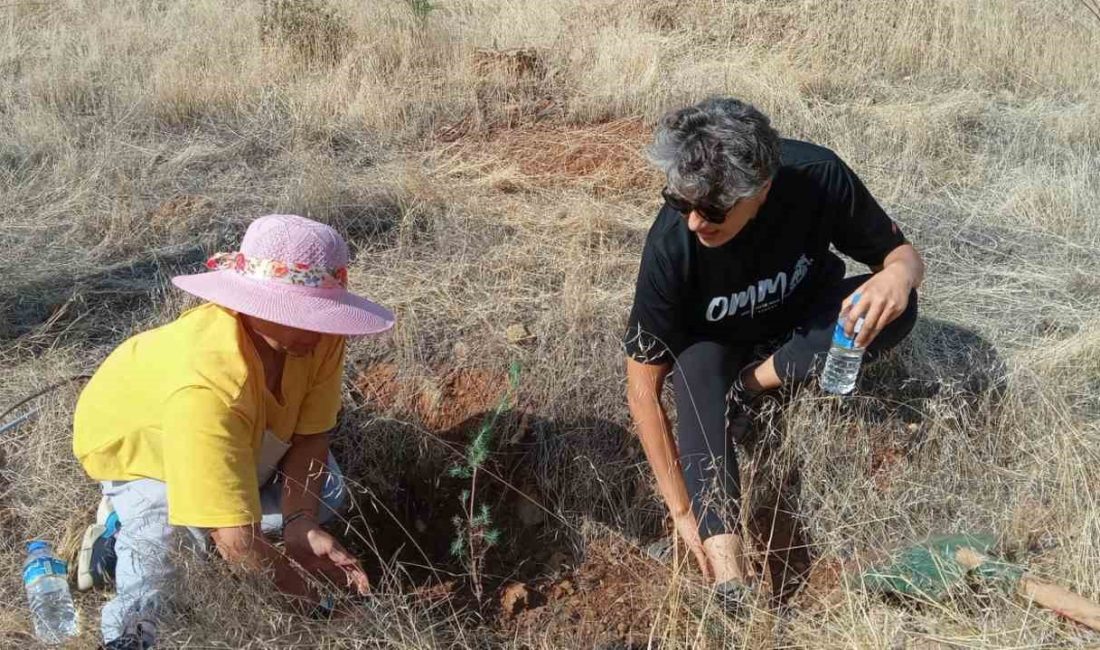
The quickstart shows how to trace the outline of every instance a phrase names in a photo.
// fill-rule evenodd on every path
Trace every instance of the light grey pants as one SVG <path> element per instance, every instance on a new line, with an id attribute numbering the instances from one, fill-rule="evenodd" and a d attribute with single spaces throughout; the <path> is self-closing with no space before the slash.
<path id="1" fill-rule="evenodd" d="M 150 645 L 154 642 L 158 610 L 171 594 L 165 593 L 175 573 L 170 554 L 179 550 L 205 555 L 209 546 L 209 529 L 176 527 L 169 524 L 166 483 L 152 479 L 139 479 L 130 481 L 102 482 L 102 492 L 110 500 L 119 518 L 120 525 L 115 544 L 117 559 L 115 580 L 116 594 L 102 609 L 101 632 L 106 643 L 126 634 L 142 638 Z M 318 514 L 322 523 L 330 519 L 346 505 L 347 494 L 342 475 L 331 453 L 328 459 L 328 476 L 321 493 L 322 505 Z M 277 534 L 282 530 L 282 483 L 277 477 L 261 487 L 260 496 L 262 511 L 261 528 L 267 534 Z"/>

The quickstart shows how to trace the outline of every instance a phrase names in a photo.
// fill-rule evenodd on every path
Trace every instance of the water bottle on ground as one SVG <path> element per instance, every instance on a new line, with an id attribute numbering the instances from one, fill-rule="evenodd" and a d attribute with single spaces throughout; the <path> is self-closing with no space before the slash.
<path id="1" fill-rule="evenodd" d="M 55 556 L 50 544 L 44 541 L 32 541 L 27 546 L 27 559 L 23 568 L 23 579 L 37 638 L 45 644 L 59 644 L 78 633 L 76 614 L 67 578 L 67 564 Z"/>
<path id="2" fill-rule="evenodd" d="M 820 385 L 823 390 L 829 393 L 844 395 L 851 393 L 854 389 L 860 368 L 865 349 L 855 345 L 855 338 L 863 326 L 863 318 L 859 319 L 855 325 L 852 337 L 847 336 L 844 327 L 844 318 L 838 318 L 834 331 L 833 339 L 820 379 Z M 855 294 L 852 303 L 853 307 L 859 301 L 859 294 Z"/>

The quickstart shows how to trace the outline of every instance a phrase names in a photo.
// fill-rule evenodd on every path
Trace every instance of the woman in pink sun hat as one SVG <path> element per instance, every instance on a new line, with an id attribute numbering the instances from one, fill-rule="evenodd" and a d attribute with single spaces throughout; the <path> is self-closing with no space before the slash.
<path id="1" fill-rule="evenodd" d="M 388 310 L 347 290 L 348 246 L 333 228 L 297 215 L 268 215 L 251 223 L 238 251 L 216 254 L 207 262 L 208 272 L 172 278 L 176 286 L 207 301 L 169 324 L 131 337 L 108 356 L 81 394 L 74 417 L 74 452 L 89 476 L 100 482 L 104 496 L 96 523 L 87 530 L 79 559 L 78 583 L 85 589 L 113 579 L 117 594 L 103 609 L 101 629 L 107 648 L 149 648 L 174 574 L 169 552 L 181 542 L 203 550 L 211 539 L 224 559 L 248 569 L 271 571 L 278 587 L 316 614 L 329 614 L 333 602 L 296 571 L 291 562 L 365 594 L 368 580 L 360 565 L 320 524 L 332 517 L 347 500 L 340 472 L 329 451 L 328 432 L 335 427 L 340 406 L 346 336 L 379 334 L 391 328 L 395 319 Z M 265 534 L 282 534 L 285 554 L 266 540 Z"/>

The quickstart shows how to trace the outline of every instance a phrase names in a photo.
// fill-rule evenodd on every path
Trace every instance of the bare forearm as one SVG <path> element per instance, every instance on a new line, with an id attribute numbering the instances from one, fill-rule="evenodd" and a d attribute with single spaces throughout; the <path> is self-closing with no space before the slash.
<path id="1" fill-rule="evenodd" d="M 690 512 L 690 502 L 679 466 L 677 451 L 668 419 L 660 399 L 660 392 L 667 369 L 649 366 L 628 360 L 628 403 L 642 447 L 656 478 L 659 491 L 673 516 L 683 516 Z"/>
<path id="2" fill-rule="evenodd" d="M 329 451 L 329 442 L 328 433 L 308 436 L 295 435 L 292 439 L 292 444 L 281 464 L 281 469 L 284 475 L 283 488 L 282 511 L 285 518 L 303 511 L 312 517 L 316 517 L 320 502 L 320 496 L 327 474 L 327 459 Z"/>
<path id="3" fill-rule="evenodd" d="M 626 363 L 628 403 L 644 452 L 657 480 L 658 488 L 671 514 L 675 530 L 692 554 L 704 576 L 709 579 L 713 576 L 709 561 L 701 540 L 679 463 L 677 450 L 667 416 L 660 399 L 661 389 L 671 365 L 647 365 L 628 359 Z"/>
<path id="4" fill-rule="evenodd" d="M 277 588 L 288 595 L 304 599 L 310 603 L 315 603 L 319 597 L 285 556 L 265 539 L 258 526 L 244 526 L 214 530 L 213 537 L 219 552 L 227 562 L 244 570 L 252 572 L 270 572 Z"/>
<path id="5" fill-rule="evenodd" d="M 253 562 L 258 562 L 272 570 L 274 583 L 279 590 L 289 595 L 303 598 L 311 602 L 316 601 L 318 596 L 287 558 L 264 539 L 260 544 L 256 545 L 251 554 Z"/>
<path id="6" fill-rule="evenodd" d="M 908 279 L 912 289 L 919 288 L 923 280 L 925 267 L 920 255 L 911 244 L 902 244 L 889 253 L 883 261 L 882 270 L 891 269 L 904 274 Z"/>
<path id="7" fill-rule="evenodd" d="M 631 403 L 631 410 L 643 450 L 656 478 L 659 492 L 673 516 L 682 516 L 690 512 L 690 503 L 677 458 L 677 450 L 672 438 L 669 422 L 662 406 L 658 403 L 648 405 Z"/>

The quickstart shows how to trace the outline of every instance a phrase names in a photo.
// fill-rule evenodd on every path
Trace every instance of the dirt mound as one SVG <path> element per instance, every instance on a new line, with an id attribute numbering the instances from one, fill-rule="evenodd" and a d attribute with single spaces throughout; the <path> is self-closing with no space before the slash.
<path id="1" fill-rule="evenodd" d="M 371 365 L 355 382 L 360 392 L 374 410 L 410 420 L 428 429 L 439 432 L 451 431 L 480 414 L 496 408 L 508 390 L 509 382 L 507 372 L 477 368 L 442 368 L 425 377 L 400 377 L 397 366 L 388 362 Z"/>
<path id="2" fill-rule="evenodd" d="M 484 162 L 488 157 L 490 168 L 511 169 L 518 173 L 519 179 L 499 181 L 502 190 L 518 190 L 525 186 L 541 188 L 569 188 L 584 187 L 600 194 L 610 194 L 655 187 L 656 177 L 645 161 L 643 150 L 651 136 L 651 129 L 639 118 L 628 118 L 604 123 L 582 125 L 538 124 L 497 131 L 482 135 L 466 135 L 456 141 L 458 157 Z"/>
<path id="3" fill-rule="evenodd" d="M 506 611 L 499 625 L 513 637 L 533 644 L 554 647 L 644 647 L 660 607 L 667 597 L 668 571 L 665 567 L 642 556 L 637 550 L 620 541 L 604 537 L 588 544 L 583 562 L 557 579 L 546 579 L 526 585 L 527 599 L 536 604 L 513 615 Z M 513 588 L 503 596 L 513 595 L 517 590 Z"/>
<path id="4" fill-rule="evenodd" d="M 847 566 L 838 559 L 830 557 L 816 560 L 806 576 L 804 587 L 791 601 L 792 605 L 799 609 L 810 611 L 828 608 L 844 597 L 843 589 L 846 575 L 855 576 L 859 574 L 858 565 L 854 564 Z"/>

